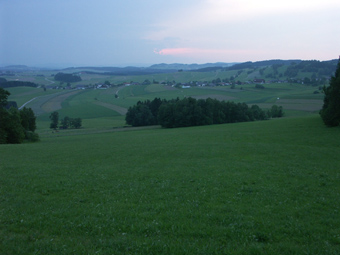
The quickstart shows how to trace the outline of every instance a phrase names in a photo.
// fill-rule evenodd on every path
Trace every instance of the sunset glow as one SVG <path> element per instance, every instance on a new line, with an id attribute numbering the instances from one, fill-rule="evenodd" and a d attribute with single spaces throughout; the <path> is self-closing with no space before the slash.
<path id="1" fill-rule="evenodd" d="M 188 56 L 201 55 L 199 56 L 207 55 L 230 54 L 238 54 L 247 53 L 244 51 L 229 50 L 213 49 L 209 49 L 191 48 L 165 48 L 167 49 L 155 50 L 154 49 L 154 53 L 161 55 L 172 55 L 176 56 L 177 55 Z M 249 50 L 248 53 L 252 53 Z"/>
<path id="2" fill-rule="evenodd" d="M 328 60 L 336 58 L 340 52 L 340 14 L 340 0 L 291 0 L 281 1 L 259 0 L 187 0 L 159 1 L 155 0 L 133 1 L 83 0 L 81 6 L 77 0 L 64 1 L 26 0 L 16 0 L 14 1 L 0 1 L 0 35 L 11 35 L 0 38 L 0 65 L 36 65 L 55 64 L 64 66 L 77 65 L 122 65 L 184 62 L 186 63 L 229 62 L 252 61 L 270 59 L 309 59 Z M 152 15 L 142 16 L 150 11 L 152 5 Z"/>

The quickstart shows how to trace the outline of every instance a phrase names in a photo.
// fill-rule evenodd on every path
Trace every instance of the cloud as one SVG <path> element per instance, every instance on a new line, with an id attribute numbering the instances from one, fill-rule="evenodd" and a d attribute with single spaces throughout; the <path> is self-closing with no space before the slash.
<path id="1" fill-rule="evenodd" d="M 330 38 L 328 31 L 334 31 L 333 36 L 337 28 L 335 20 L 339 20 L 337 13 L 340 9 L 340 1 L 336 0 L 287 0 L 283 1 L 261 0 L 202 0 L 186 9 L 175 10 L 157 23 L 154 30 L 145 35 L 144 39 L 154 43 L 155 47 L 160 48 L 154 52 L 162 56 L 173 56 L 192 57 L 203 56 L 207 59 L 240 58 L 256 59 L 281 57 L 286 58 L 298 58 L 310 55 L 310 58 L 320 57 L 323 53 L 326 59 L 331 55 L 324 50 L 317 56 L 313 50 L 319 50 Z M 175 44 L 170 45 L 166 42 L 168 37 L 176 39 Z M 340 40 L 333 37 L 333 46 L 328 48 L 333 50 L 337 47 L 335 42 Z"/>
<path id="2" fill-rule="evenodd" d="M 251 57 L 257 54 L 266 54 L 267 52 L 259 50 L 245 49 L 217 49 L 195 48 L 165 48 L 160 50 L 154 50 L 155 54 L 163 56 L 170 56 L 179 58 L 184 60 L 185 59 L 189 61 L 194 61 L 203 62 L 200 60 L 208 59 L 211 61 L 216 62 L 225 61 L 229 59 L 234 59 L 241 56 L 247 56 L 241 60 L 246 61 Z"/>
<path id="3" fill-rule="evenodd" d="M 158 50 L 154 50 L 154 53 L 161 55 L 178 55 L 187 56 L 200 55 L 204 55 L 213 54 L 211 55 L 226 54 L 235 53 L 235 51 L 228 50 L 212 49 L 192 48 L 166 48 L 164 49 Z"/>
<path id="4" fill-rule="evenodd" d="M 312 12 L 316 15 L 321 12 L 329 10 L 340 9 L 340 1 L 336 0 L 287 0 L 283 1 L 261 0 L 207 0 L 199 2 L 195 5 L 190 6 L 190 8 L 185 8 L 173 11 L 155 25 L 155 30 L 145 36 L 145 39 L 159 41 L 167 37 L 173 37 L 180 38 L 183 40 L 192 41 L 198 37 L 204 37 L 204 34 L 210 30 L 214 30 L 214 27 L 228 27 L 242 24 L 267 17 L 276 20 L 277 16 L 286 18 L 299 16 L 301 20 L 305 14 Z M 224 30 L 219 32 L 223 34 Z"/>
<path id="5" fill-rule="evenodd" d="M 154 50 L 154 53 L 161 55 L 188 55 L 196 53 L 202 51 L 200 52 L 205 51 L 201 49 L 185 48 L 166 48 L 164 49 L 158 50 Z"/>
<path id="6" fill-rule="evenodd" d="M 207 0 L 202 8 L 199 8 L 196 17 L 204 17 L 207 22 L 210 23 L 230 22 L 242 20 L 248 20 L 265 15 L 269 15 L 284 14 L 288 15 L 300 13 L 301 14 L 307 13 L 311 11 L 321 11 L 325 9 L 340 8 L 340 2 L 337 0 L 287 0 L 283 1 L 261 0 L 253 1 L 255 0 Z M 201 15 L 205 14 L 205 16 Z"/>

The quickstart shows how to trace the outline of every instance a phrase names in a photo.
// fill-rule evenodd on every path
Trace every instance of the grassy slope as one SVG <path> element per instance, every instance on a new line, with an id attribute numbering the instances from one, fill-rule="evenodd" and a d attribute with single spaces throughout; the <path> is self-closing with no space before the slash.
<path id="1" fill-rule="evenodd" d="M 52 134 L 36 144 L 0 145 L 0 254 L 221 254 L 340 254 L 339 219 L 340 194 L 339 129 L 324 127 L 318 115 L 302 118 L 290 118 L 260 122 L 232 124 L 178 129 L 160 129 L 80 135 Z"/>

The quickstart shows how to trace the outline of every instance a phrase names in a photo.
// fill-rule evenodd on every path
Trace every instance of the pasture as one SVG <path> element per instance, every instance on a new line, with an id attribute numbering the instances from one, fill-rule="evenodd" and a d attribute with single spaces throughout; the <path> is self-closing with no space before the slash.
<path id="1" fill-rule="evenodd" d="M 297 84 L 266 84 L 264 89 L 255 89 L 253 85 L 243 85 L 234 89 L 227 87 L 195 87 L 188 89 L 179 89 L 157 84 L 145 86 L 124 86 L 107 89 L 67 91 L 26 88 L 12 88 L 9 100 L 17 100 L 19 106 L 34 98 L 28 105 L 38 114 L 37 131 L 41 139 L 40 143 L 0 146 L 0 254 L 340 254 L 340 224 L 339 217 L 340 194 L 339 128 L 325 128 L 317 112 L 322 106 L 323 94 L 313 94 L 315 88 Z M 137 128 L 125 127 L 124 113 L 128 107 L 141 101 L 158 97 L 167 99 L 189 97 L 201 98 L 211 97 L 258 105 L 265 109 L 275 104 L 282 105 L 286 114 L 285 118 L 266 121 L 174 129 L 163 129 L 157 126 Z M 53 133 L 49 128 L 49 114 L 56 109 L 60 116 L 79 117 L 83 119 L 83 128 L 76 130 L 62 130 Z"/>
<path id="2" fill-rule="evenodd" d="M 55 133 L 46 133 L 40 129 L 42 141 L 37 144 L 0 145 L 0 254 L 271 254 L 340 254 L 340 225 L 339 216 L 340 204 L 339 145 L 340 133 L 338 128 L 326 128 L 317 114 L 305 117 L 276 119 L 267 121 L 172 129 L 151 128 L 147 129 L 85 129 Z"/>

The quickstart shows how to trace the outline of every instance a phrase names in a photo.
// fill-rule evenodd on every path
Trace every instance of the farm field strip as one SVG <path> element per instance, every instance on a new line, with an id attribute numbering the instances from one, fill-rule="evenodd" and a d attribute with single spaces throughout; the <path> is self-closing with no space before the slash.
<path id="1" fill-rule="evenodd" d="M 115 105 L 99 101 L 96 101 L 93 103 L 107 108 L 115 111 L 122 115 L 125 115 L 127 112 L 127 108 L 122 107 Z"/>
<path id="2" fill-rule="evenodd" d="M 52 104 L 48 102 L 53 102 L 54 98 L 60 97 L 61 96 L 66 93 L 67 94 L 71 92 L 67 91 L 69 92 L 61 91 L 63 92 L 58 92 L 51 94 L 40 96 L 36 97 L 32 99 L 32 98 L 27 102 L 24 104 L 31 108 L 37 116 L 42 115 L 40 114 L 46 113 L 47 108 L 43 109 L 44 104 Z"/>
<path id="3" fill-rule="evenodd" d="M 51 112 L 56 111 L 62 108 L 61 106 L 62 102 L 66 100 L 69 97 L 79 93 L 83 91 L 80 90 L 76 90 L 74 91 L 68 92 L 51 98 L 41 106 L 42 110 L 45 112 Z"/>

